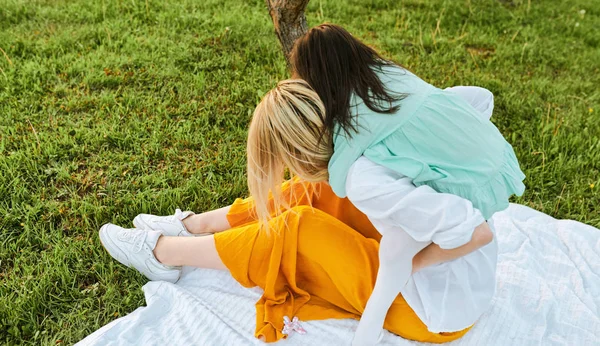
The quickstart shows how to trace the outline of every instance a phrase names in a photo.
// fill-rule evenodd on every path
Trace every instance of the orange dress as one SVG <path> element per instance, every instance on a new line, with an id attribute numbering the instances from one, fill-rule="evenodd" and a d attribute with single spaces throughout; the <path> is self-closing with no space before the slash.
<path id="1" fill-rule="evenodd" d="M 263 337 L 266 342 L 274 342 L 283 338 L 284 316 L 298 317 L 301 321 L 350 318 L 359 319 L 373 290 L 378 270 L 378 249 L 381 236 L 365 215 L 355 208 L 349 200 L 338 198 L 327 184 L 314 184 L 302 183 L 294 180 L 284 183 L 282 187 L 283 198 L 289 202 L 291 208 L 270 220 L 268 234 L 260 229 L 254 215 L 254 203 L 252 199 L 236 199 L 227 216 L 232 229 L 214 235 L 216 247 L 221 259 L 236 280 L 245 287 L 261 287 L 265 292 L 256 304 L 256 337 Z M 386 317 L 384 328 L 407 339 L 424 342 L 442 343 L 458 339 L 466 333 L 468 329 L 451 333 L 431 333 L 408 305 L 400 294 L 392 305 Z"/>

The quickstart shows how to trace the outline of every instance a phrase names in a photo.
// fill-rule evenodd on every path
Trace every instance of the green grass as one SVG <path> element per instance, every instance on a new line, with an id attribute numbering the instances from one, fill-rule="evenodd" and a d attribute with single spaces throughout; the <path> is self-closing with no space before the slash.
<path id="1" fill-rule="evenodd" d="M 96 0 L 47 1 L 3 0 L 0 10 L 0 128 L 0 344 L 72 344 L 103 325 L 143 304 L 143 277 L 112 260 L 101 247 L 96 233 L 101 224 L 109 222 L 126 225 L 140 212 L 170 214 L 177 207 L 199 211 L 220 207 L 245 194 L 245 133 L 252 112 L 261 95 L 288 75 L 263 0 L 246 1 L 220 0 Z M 498 1 L 373 0 L 329 1 L 311 0 L 308 16 L 311 26 L 326 21 L 338 23 L 437 86 L 476 85 L 487 87 L 497 96 L 494 121 L 514 147 L 528 178 L 526 195 L 514 200 L 559 218 L 570 218 L 600 227 L 600 89 L 600 11 L 594 0 Z"/>

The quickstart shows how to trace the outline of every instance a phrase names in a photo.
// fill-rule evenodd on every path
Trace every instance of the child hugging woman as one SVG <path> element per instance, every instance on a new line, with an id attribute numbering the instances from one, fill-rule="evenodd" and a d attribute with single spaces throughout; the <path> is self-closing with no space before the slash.
<path id="1" fill-rule="evenodd" d="M 497 245 L 490 219 L 493 214 L 508 207 L 508 197 L 524 192 L 522 173 L 512 148 L 489 120 L 493 109 L 493 95 L 479 87 L 456 87 L 442 90 L 430 85 L 405 68 L 387 60 L 337 25 L 325 24 L 313 28 L 295 44 L 291 59 L 295 78 L 281 82 L 265 96 L 256 109 L 248 133 L 248 185 L 251 198 L 236 200 L 231 206 L 199 214 L 178 211 L 172 216 L 137 215 L 132 230 L 109 224 L 100 229 L 100 239 L 110 254 L 122 263 L 135 268 L 152 280 L 178 281 L 182 265 L 228 270 L 236 280 L 246 287 L 260 286 L 265 292 L 257 303 L 256 337 L 268 342 L 278 341 L 294 330 L 303 332 L 295 318 L 301 321 L 334 318 L 360 318 L 353 345 L 376 345 L 382 328 L 411 340 L 440 343 L 454 340 L 464 335 L 488 307 L 495 291 Z M 294 178 L 284 182 L 286 168 Z"/>

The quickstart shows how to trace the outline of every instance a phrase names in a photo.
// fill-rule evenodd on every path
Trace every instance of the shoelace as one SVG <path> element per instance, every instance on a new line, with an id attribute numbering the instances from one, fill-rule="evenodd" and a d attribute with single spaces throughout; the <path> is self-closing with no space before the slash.
<path id="1" fill-rule="evenodd" d="M 140 251 L 142 249 L 147 233 L 143 231 L 129 230 L 127 230 L 122 232 L 119 238 L 124 241 L 133 244 L 133 251 L 136 253 Z"/>

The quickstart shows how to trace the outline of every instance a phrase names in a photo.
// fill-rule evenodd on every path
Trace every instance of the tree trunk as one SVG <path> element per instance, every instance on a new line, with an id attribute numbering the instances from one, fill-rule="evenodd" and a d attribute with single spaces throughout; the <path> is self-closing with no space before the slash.
<path id="1" fill-rule="evenodd" d="M 282 49 L 285 56 L 288 67 L 290 66 L 290 54 L 294 44 L 297 39 L 305 34 L 308 29 L 306 19 L 304 12 L 309 0 L 265 0 L 274 25 L 275 31 L 281 44 Z"/>

